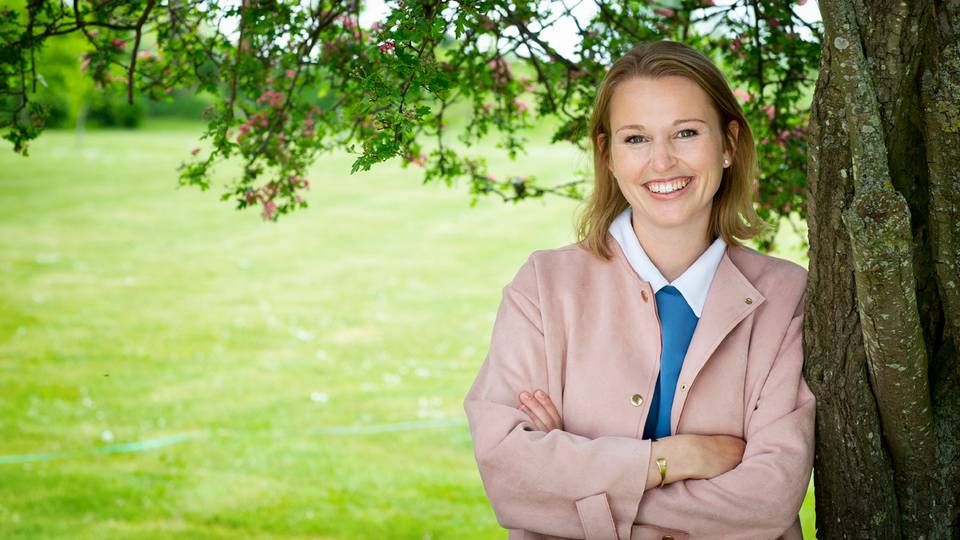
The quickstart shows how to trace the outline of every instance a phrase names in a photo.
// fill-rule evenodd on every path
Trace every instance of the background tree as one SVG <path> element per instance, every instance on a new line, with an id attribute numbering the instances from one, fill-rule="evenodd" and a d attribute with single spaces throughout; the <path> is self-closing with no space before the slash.
<path id="1" fill-rule="evenodd" d="M 531 176 L 489 170 L 485 156 L 471 154 L 469 147 L 483 137 L 496 136 L 511 159 L 523 153 L 528 129 L 545 121 L 554 126 L 553 142 L 586 149 L 584 135 L 595 88 L 611 60 L 641 40 L 672 38 L 700 47 L 724 67 L 736 87 L 761 145 L 763 177 L 758 184 L 762 216 L 777 226 L 780 216 L 802 212 L 805 129 L 821 30 L 801 20 L 787 2 L 740 1 L 716 7 L 711 0 L 649 2 L 542 2 L 403 0 L 395 3 L 386 17 L 367 28 L 360 26 L 360 2 L 310 2 L 267 0 L 231 3 L 140 0 L 134 1 L 63 2 L 31 0 L 18 9 L 6 8 L 0 15 L 0 35 L 6 52 L 0 61 L 1 127 L 18 152 L 27 153 L 28 142 L 40 133 L 52 112 L 34 95 L 37 85 L 37 53 L 52 39 L 65 35 L 80 35 L 89 45 L 81 64 L 104 94 L 122 90 L 133 103 L 139 97 L 162 99 L 182 87 L 214 96 L 215 105 L 206 112 L 208 148 L 197 149 L 181 168 L 181 182 L 207 189 L 215 164 L 238 157 L 244 170 L 223 196 L 241 207 L 259 206 L 265 218 L 272 219 L 306 204 L 298 193 L 309 186 L 306 170 L 320 152 L 341 148 L 356 153 L 355 171 L 395 157 L 424 168 L 424 181 L 466 181 L 474 198 L 493 194 L 509 202 L 549 194 L 579 198 L 589 173 L 546 182 Z M 573 50 L 559 51 L 547 36 L 559 28 L 569 29 Z M 768 246 L 776 232 L 775 226 L 762 241 Z"/>
<path id="2" fill-rule="evenodd" d="M 812 116 L 808 173 L 811 195 L 809 202 L 810 272 L 805 322 L 806 376 L 818 399 L 816 480 L 818 526 L 828 537 L 887 538 L 957 538 L 960 533 L 957 502 L 960 495 L 960 316 L 960 168 L 960 1 L 938 1 L 926 3 L 838 0 L 822 4 L 826 35 Z"/>

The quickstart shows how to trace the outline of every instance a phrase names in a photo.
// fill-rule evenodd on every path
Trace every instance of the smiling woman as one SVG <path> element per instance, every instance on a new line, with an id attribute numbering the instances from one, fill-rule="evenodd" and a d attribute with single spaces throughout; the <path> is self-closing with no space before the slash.
<path id="1" fill-rule="evenodd" d="M 763 225 L 753 210 L 757 165 L 752 133 L 723 75 L 706 57 L 681 43 L 659 42 L 640 45 L 612 65 L 599 89 L 591 121 L 596 184 L 580 221 L 577 244 L 533 253 L 504 291 L 488 354 L 464 402 L 483 483 L 498 520 L 516 538 L 644 539 L 649 538 L 803 538 L 797 514 L 807 489 L 813 457 L 814 398 L 803 379 L 801 337 L 806 271 L 797 265 L 745 248 L 740 241 L 755 236 Z"/>

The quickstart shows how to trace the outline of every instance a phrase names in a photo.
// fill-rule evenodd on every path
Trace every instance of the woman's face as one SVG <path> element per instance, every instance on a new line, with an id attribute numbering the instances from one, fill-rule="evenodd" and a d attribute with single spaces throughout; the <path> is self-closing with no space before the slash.
<path id="1" fill-rule="evenodd" d="M 648 230 L 663 230 L 677 228 L 689 228 L 692 234 L 706 234 L 713 198 L 719 187 L 725 159 L 732 160 L 732 155 L 724 149 L 724 136 L 719 117 L 708 95 L 695 83 L 685 78 L 671 76 L 658 79 L 637 77 L 621 82 L 614 91 L 609 108 L 610 122 L 609 167 L 626 199 L 633 208 L 634 226 Z M 731 134 L 735 139 L 737 123 L 731 121 Z"/>

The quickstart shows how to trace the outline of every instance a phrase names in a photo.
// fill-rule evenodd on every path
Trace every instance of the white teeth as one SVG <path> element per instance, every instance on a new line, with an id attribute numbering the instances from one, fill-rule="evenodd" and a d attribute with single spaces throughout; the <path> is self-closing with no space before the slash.
<path id="1" fill-rule="evenodd" d="M 661 183 L 655 183 L 647 184 L 648 189 L 657 193 L 670 193 L 683 188 L 692 180 L 689 177 L 684 179 L 671 182 Z"/>

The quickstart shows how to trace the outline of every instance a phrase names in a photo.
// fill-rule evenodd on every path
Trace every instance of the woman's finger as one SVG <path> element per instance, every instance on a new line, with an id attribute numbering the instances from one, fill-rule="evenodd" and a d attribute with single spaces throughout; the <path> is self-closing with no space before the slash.
<path id="1" fill-rule="evenodd" d="M 553 425 L 560 427 L 562 424 L 562 418 L 549 396 L 543 391 L 538 389 L 534 393 L 535 397 L 544 408 L 553 421 Z"/>
<path id="2" fill-rule="evenodd" d="M 526 406 L 521 404 L 520 406 L 520 410 L 526 413 L 531 420 L 540 432 L 541 431 L 548 432 L 549 430 L 539 419 L 535 414 L 530 411 Z"/>
<path id="3" fill-rule="evenodd" d="M 546 426 L 552 425 L 551 417 L 537 399 L 527 392 L 521 392 L 520 397 L 521 403 L 527 407 L 537 418 L 544 427 L 543 431 L 548 431 L 551 429 Z"/>

